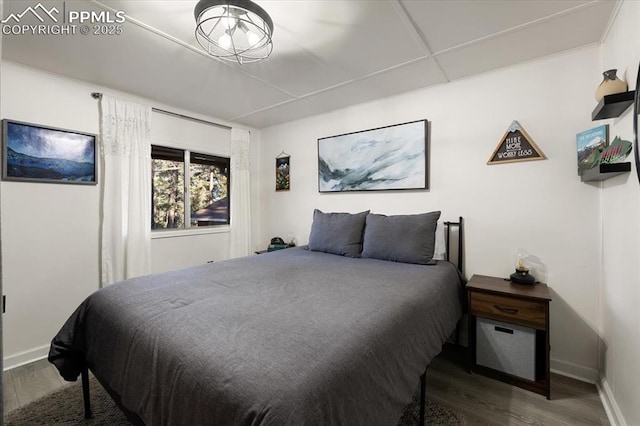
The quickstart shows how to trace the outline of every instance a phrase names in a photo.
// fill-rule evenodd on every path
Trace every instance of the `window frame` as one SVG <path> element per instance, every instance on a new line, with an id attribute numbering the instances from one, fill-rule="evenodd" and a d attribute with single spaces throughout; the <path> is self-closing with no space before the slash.
<path id="1" fill-rule="evenodd" d="M 188 234 L 199 233 L 216 233 L 229 228 L 231 220 L 231 170 L 230 157 L 213 154 L 200 151 L 157 144 L 151 144 L 152 178 L 153 181 L 153 159 L 162 159 L 182 162 L 184 170 L 183 186 L 184 196 L 184 226 L 179 228 L 153 228 L 153 207 L 151 208 L 150 217 L 151 221 L 150 225 L 152 233 L 164 233 L 169 232 L 177 234 L 188 233 Z M 203 161 L 208 161 L 211 163 L 203 163 L 193 162 L 196 164 L 209 164 L 214 165 L 219 168 L 218 164 L 222 164 L 226 167 L 228 208 L 227 209 L 227 218 L 226 223 L 215 224 L 203 226 L 191 226 L 191 171 L 190 169 L 192 156 L 204 156 Z M 160 151 L 164 150 L 167 155 L 163 158 L 161 152 L 158 156 L 158 152 L 154 158 L 154 147 Z M 182 160 L 170 156 L 179 150 L 182 154 Z M 151 201 L 153 206 L 153 183 L 152 181 Z"/>

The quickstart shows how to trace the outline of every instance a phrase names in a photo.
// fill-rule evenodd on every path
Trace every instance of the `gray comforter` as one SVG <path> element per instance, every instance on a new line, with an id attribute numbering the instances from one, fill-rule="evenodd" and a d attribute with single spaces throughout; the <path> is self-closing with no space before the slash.
<path id="1" fill-rule="evenodd" d="M 395 425 L 416 388 L 419 377 L 454 329 L 461 315 L 461 287 L 456 268 L 446 261 L 427 266 L 366 259 L 354 259 L 296 248 L 127 280 L 95 292 L 75 311 L 52 342 L 49 358 L 68 381 L 76 379 L 84 362 L 105 385 L 120 396 L 122 404 L 149 425 Z"/>

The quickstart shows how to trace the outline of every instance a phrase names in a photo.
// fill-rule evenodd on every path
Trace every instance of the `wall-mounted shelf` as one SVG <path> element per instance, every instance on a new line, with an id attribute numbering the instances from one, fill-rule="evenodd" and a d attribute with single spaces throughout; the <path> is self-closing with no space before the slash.
<path id="1" fill-rule="evenodd" d="M 635 91 L 628 91 L 626 92 L 604 96 L 592 112 L 592 121 L 618 117 L 633 103 Z"/>
<path id="2" fill-rule="evenodd" d="M 598 166 L 584 171 L 581 177 L 582 182 L 596 181 L 600 181 L 605 180 L 618 175 L 631 171 L 631 162 L 623 162 L 625 163 L 605 164 L 601 164 Z"/>

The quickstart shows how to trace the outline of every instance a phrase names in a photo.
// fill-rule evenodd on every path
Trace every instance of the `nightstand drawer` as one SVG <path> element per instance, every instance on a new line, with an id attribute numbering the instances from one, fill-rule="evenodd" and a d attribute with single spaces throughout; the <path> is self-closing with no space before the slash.
<path id="1" fill-rule="evenodd" d="M 546 303 L 530 300 L 526 300 L 510 297 L 506 297 L 494 294 L 478 292 L 471 292 L 470 303 L 471 314 L 521 325 L 541 329 L 546 329 Z"/>

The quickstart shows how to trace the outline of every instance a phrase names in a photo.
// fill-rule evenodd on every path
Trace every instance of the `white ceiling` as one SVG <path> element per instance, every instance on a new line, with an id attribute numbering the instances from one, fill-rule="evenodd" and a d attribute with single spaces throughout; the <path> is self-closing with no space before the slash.
<path id="1" fill-rule="evenodd" d="M 67 10 L 124 11 L 128 15 L 121 35 L 3 35 L 3 58 L 133 94 L 210 116 L 259 128 L 333 110 L 341 107 L 453 80 L 600 42 L 617 7 L 616 1 L 522 0 L 271 0 L 257 1 L 271 16 L 275 25 L 273 55 L 259 63 L 236 65 L 207 56 L 195 41 L 193 9 L 198 0 L 69 0 L 65 1 L 40 0 L 45 5 Z M 27 6 L 35 6 L 38 0 L 4 0 L 4 15 L 23 12 Z"/>

